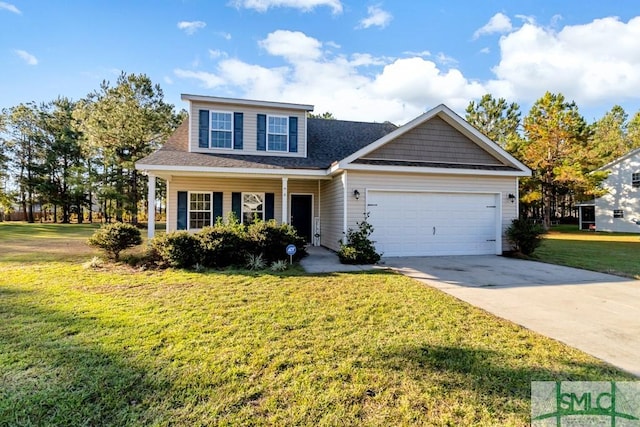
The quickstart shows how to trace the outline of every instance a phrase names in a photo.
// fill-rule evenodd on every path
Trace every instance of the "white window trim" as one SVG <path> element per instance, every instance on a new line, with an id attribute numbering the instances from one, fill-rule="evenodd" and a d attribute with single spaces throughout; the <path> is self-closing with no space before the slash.
<path id="1" fill-rule="evenodd" d="M 289 153 L 289 117 L 280 115 L 267 115 L 266 122 L 266 151 L 274 152 L 279 153 Z M 286 123 L 286 130 L 285 134 L 275 133 L 269 133 L 269 118 L 281 118 L 285 119 Z M 286 139 L 286 146 L 285 150 L 273 150 L 269 148 L 269 134 L 274 135 L 285 135 Z"/>
<path id="2" fill-rule="evenodd" d="M 260 195 L 262 198 L 262 218 L 264 221 L 266 213 L 265 211 L 266 209 L 265 203 L 266 205 L 265 194 L 267 193 L 261 192 L 242 192 L 241 195 L 241 216 L 240 221 L 243 225 L 244 223 L 245 212 L 244 205 L 244 195 L 247 194 L 251 194 Z M 252 211 L 252 213 L 256 213 L 254 212 Z"/>
<path id="3" fill-rule="evenodd" d="M 210 198 L 210 207 L 209 211 L 210 215 L 210 225 L 214 225 L 211 223 L 214 221 L 213 214 L 213 195 L 211 192 L 201 191 L 188 191 L 187 210 L 187 230 L 201 230 L 201 228 L 192 228 L 191 225 L 191 194 L 209 194 Z M 192 212 L 208 212 L 205 210 L 196 210 Z"/>
<path id="4" fill-rule="evenodd" d="M 233 150 L 235 134 L 234 133 L 234 111 L 213 110 L 209 110 L 208 137 L 208 149 L 219 150 L 231 151 Z M 212 141 L 211 134 L 214 129 L 212 129 L 212 113 L 223 114 L 229 114 L 231 117 L 231 143 L 230 147 L 212 147 Z"/>

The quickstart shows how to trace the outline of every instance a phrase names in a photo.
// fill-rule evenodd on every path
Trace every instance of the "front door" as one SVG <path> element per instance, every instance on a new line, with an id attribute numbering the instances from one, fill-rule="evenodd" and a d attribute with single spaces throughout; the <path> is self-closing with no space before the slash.
<path id="1" fill-rule="evenodd" d="M 290 224 L 296 229 L 299 236 L 304 237 L 307 242 L 312 242 L 312 195 L 291 195 L 291 213 Z"/>

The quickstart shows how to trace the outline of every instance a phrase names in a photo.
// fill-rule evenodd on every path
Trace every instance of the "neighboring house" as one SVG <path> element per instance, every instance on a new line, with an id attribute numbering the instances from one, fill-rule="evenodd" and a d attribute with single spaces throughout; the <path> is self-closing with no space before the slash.
<path id="1" fill-rule="evenodd" d="M 306 118 L 313 106 L 307 105 L 190 95 L 181 98 L 189 103 L 189 118 L 179 127 L 162 148 L 136 163 L 136 168 L 150 175 L 149 198 L 154 199 L 156 176 L 167 182 L 167 232 L 179 229 L 198 230 L 233 212 L 245 223 L 256 217 L 292 224 L 310 243 L 337 250 L 348 229 L 353 228 L 369 214 L 368 221 L 373 225 L 376 248 L 386 256 L 416 255 L 501 254 L 507 246 L 503 231 L 518 214 L 518 177 L 530 175 L 530 170 L 444 105 L 434 108 L 401 127 L 388 123 L 369 123 Z M 153 235 L 154 211 L 149 212 L 149 236 Z"/>
<path id="2" fill-rule="evenodd" d="M 603 183 L 603 187 L 608 193 L 592 202 L 578 205 L 580 212 L 580 229 L 594 229 L 600 231 L 640 233 L 640 149 L 636 149 L 597 170 L 604 171 L 609 171 L 610 173 Z"/>

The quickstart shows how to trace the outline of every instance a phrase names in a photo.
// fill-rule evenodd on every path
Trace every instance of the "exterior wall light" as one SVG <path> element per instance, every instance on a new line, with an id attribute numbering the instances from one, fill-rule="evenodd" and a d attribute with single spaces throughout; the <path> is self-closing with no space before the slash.
<path id="1" fill-rule="evenodd" d="M 355 189 L 353 193 L 354 196 L 357 201 L 360 197 L 360 193 L 358 189 Z"/>
<path id="2" fill-rule="evenodd" d="M 508 199 L 512 202 L 510 203 L 514 203 L 515 201 L 516 196 L 514 194 L 510 193 L 508 195 Z"/>

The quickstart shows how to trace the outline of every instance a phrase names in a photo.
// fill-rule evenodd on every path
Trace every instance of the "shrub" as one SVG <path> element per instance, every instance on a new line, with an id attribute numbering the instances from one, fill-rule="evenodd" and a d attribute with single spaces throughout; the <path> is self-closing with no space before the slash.
<path id="1" fill-rule="evenodd" d="M 357 223 L 358 228 L 355 230 L 351 228 L 347 231 L 346 237 L 347 243 L 340 242 L 340 248 L 338 255 L 341 263 L 348 264 L 373 264 L 379 261 L 381 256 L 375 249 L 374 242 L 369 239 L 373 231 L 373 227 L 367 220 L 369 215 L 365 213 L 365 219 L 361 222 Z"/>
<path id="2" fill-rule="evenodd" d="M 104 263 L 102 259 L 96 256 L 95 255 L 92 259 L 82 264 L 83 269 L 98 269 L 103 267 Z"/>
<path id="3" fill-rule="evenodd" d="M 249 254 L 248 256 L 247 254 L 246 264 L 246 268 L 249 270 L 262 270 L 265 268 L 266 264 L 262 254 Z"/>
<path id="4" fill-rule="evenodd" d="M 276 272 L 282 272 L 288 269 L 288 265 L 287 261 L 282 260 L 273 261 L 270 267 L 271 271 Z"/>
<path id="5" fill-rule="evenodd" d="M 545 232 L 543 226 L 526 219 L 514 219 L 506 231 L 506 235 L 509 242 L 513 244 L 516 250 L 525 255 L 530 255 L 534 252 L 536 248 L 540 246 L 542 240 L 542 236 Z"/>
<path id="6" fill-rule="evenodd" d="M 290 244 L 295 245 L 297 250 L 292 259 L 298 260 L 307 255 L 304 238 L 297 235 L 296 230 L 291 225 L 285 224 L 278 225 L 275 220 L 262 221 L 258 220 L 248 226 L 247 233 L 250 245 L 250 251 L 255 254 L 262 253 L 267 264 L 275 261 L 288 259 L 285 249 Z"/>
<path id="7" fill-rule="evenodd" d="M 254 270 L 261 270 L 276 261 L 288 259 L 285 251 L 286 245 L 295 244 L 298 250 L 293 258 L 297 260 L 306 255 L 304 239 L 298 236 L 294 228 L 289 225 L 279 225 L 273 220 L 267 221 L 257 220 L 247 227 L 240 223 L 231 213 L 226 221 L 218 220 L 215 225 L 203 228 L 200 232 L 193 234 L 183 231 L 175 232 L 162 236 L 156 237 L 151 244 L 153 253 L 166 265 L 177 267 L 190 267 L 200 264 L 203 268 L 207 267 L 224 268 L 232 266 Z"/>
<path id="8" fill-rule="evenodd" d="M 141 244 L 142 240 L 140 230 L 133 225 L 124 223 L 105 224 L 93 234 L 88 240 L 88 244 L 104 250 L 108 257 L 118 262 L 120 253 L 124 250 Z"/>
<path id="9" fill-rule="evenodd" d="M 157 236 L 152 240 L 151 245 L 154 252 L 157 253 L 164 263 L 173 267 L 184 268 L 189 268 L 201 262 L 203 252 L 200 239 L 197 236 L 186 231 L 176 231 L 163 235 Z"/>
<path id="10" fill-rule="evenodd" d="M 240 224 L 233 214 L 230 214 L 226 222 L 219 221 L 213 226 L 203 228 L 197 235 L 201 242 L 203 252 L 202 261 L 205 266 L 212 267 L 244 266 L 248 253 L 260 253 L 250 251 L 245 229 L 244 225 Z"/>

